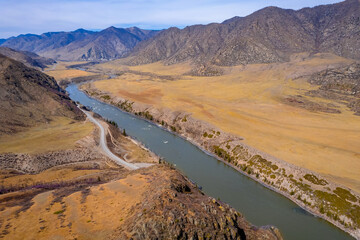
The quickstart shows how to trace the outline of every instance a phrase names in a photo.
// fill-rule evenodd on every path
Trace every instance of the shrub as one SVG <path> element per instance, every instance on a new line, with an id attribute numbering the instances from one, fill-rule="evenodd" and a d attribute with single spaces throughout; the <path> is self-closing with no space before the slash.
<path id="1" fill-rule="evenodd" d="M 106 100 L 110 100 L 110 96 L 108 95 L 104 95 L 100 97 L 104 99 Z"/>
<path id="2" fill-rule="evenodd" d="M 312 182 L 312 183 L 317 185 L 321 185 L 323 186 L 328 184 L 328 182 L 326 180 L 322 179 L 318 179 L 315 175 L 311 174 L 307 174 L 303 177 L 310 182 Z"/>
<path id="3" fill-rule="evenodd" d="M 57 215 L 59 214 L 62 214 L 65 210 L 66 209 L 64 209 L 60 210 L 53 213 Z"/>

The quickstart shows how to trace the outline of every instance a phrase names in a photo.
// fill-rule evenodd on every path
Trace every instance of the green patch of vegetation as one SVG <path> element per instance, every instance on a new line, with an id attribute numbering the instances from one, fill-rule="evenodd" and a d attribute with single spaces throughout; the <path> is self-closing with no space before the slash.
<path id="1" fill-rule="evenodd" d="M 302 190 L 306 192 L 312 192 L 312 190 L 310 186 L 311 185 L 305 184 L 303 183 L 296 180 L 297 179 L 290 178 L 290 181 L 292 181 L 294 185 L 301 189 Z"/>
<path id="2" fill-rule="evenodd" d="M 271 167 L 275 172 L 278 168 L 278 166 L 274 164 L 272 164 Z"/>
<path id="3" fill-rule="evenodd" d="M 226 146 L 227 149 L 230 149 L 230 145 L 228 143 Z"/>
<path id="4" fill-rule="evenodd" d="M 116 127 L 118 127 L 117 123 L 111 120 L 106 120 L 108 123 Z"/>
<path id="5" fill-rule="evenodd" d="M 174 126 L 170 126 L 171 131 L 176 132 L 176 127 Z"/>
<path id="6" fill-rule="evenodd" d="M 247 150 L 247 149 L 240 145 L 236 145 L 232 150 L 233 151 L 231 151 L 233 155 L 236 159 L 240 159 L 246 161 L 251 157 Z"/>
<path id="7" fill-rule="evenodd" d="M 182 122 L 187 122 L 187 119 L 185 115 L 182 120 Z"/>
<path id="8" fill-rule="evenodd" d="M 357 198 L 352 194 L 351 193 L 351 192 L 345 189 L 338 187 L 333 191 L 333 192 L 343 199 L 344 199 L 348 200 L 352 202 L 356 202 L 357 200 Z"/>
<path id="9" fill-rule="evenodd" d="M 217 130 L 216 135 L 219 136 L 220 134 L 219 130 L 218 132 Z"/>
<path id="10" fill-rule="evenodd" d="M 122 134 L 124 136 L 128 136 L 125 129 L 123 129 Z"/>
<path id="11" fill-rule="evenodd" d="M 133 110 L 133 106 L 134 102 L 130 102 L 127 100 L 123 101 L 124 102 L 120 101 L 118 104 L 118 107 L 128 112 L 132 112 Z M 137 115 L 136 112 L 135 115 Z"/>
<path id="12" fill-rule="evenodd" d="M 101 98 L 106 100 L 110 100 L 110 96 L 108 95 L 104 95 L 102 96 L 101 97 Z"/>
<path id="13" fill-rule="evenodd" d="M 216 145 L 214 145 L 213 148 L 215 154 L 220 157 L 229 162 L 234 161 L 234 157 L 231 157 L 229 153 L 227 151 L 220 147 Z"/>
<path id="14" fill-rule="evenodd" d="M 53 213 L 57 215 L 59 214 L 62 214 L 65 210 L 66 209 L 64 209 L 60 210 Z"/>
<path id="15" fill-rule="evenodd" d="M 321 201 L 330 203 L 326 206 L 323 206 L 323 210 L 327 215 L 335 220 L 337 220 L 339 215 L 344 215 L 351 219 L 358 228 L 360 225 L 360 208 L 358 205 L 354 205 L 347 201 L 343 198 L 337 195 L 337 194 L 325 192 L 323 191 L 317 190 L 314 192 L 315 196 Z M 346 194 L 344 197 L 348 197 Z"/>
<path id="16" fill-rule="evenodd" d="M 162 119 L 161 124 L 163 127 L 165 124 L 165 123 Z"/>
<path id="17" fill-rule="evenodd" d="M 205 137 L 212 138 L 214 135 L 210 133 L 209 134 L 206 132 L 203 133 L 203 137 Z"/>
<path id="18" fill-rule="evenodd" d="M 323 186 L 328 184 L 328 182 L 326 180 L 317 178 L 315 175 L 311 174 L 307 174 L 303 177 L 310 182 L 312 182 L 312 183 L 317 185 L 321 185 Z"/>
<path id="19" fill-rule="evenodd" d="M 138 115 L 143 117 L 151 121 L 155 120 L 154 119 L 154 117 L 148 112 L 150 111 L 147 111 L 143 112 L 138 112 Z"/>
<path id="20" fill-rule="evenodd" d="M 272 172 L 277 170 L 278 168 L 278 166 L 263 158 L 263 157 L 259 155 L 255 155 L 249 160 L 249 164 L 252 166 L 257 166 L 258 169 L 261 169 L 267 172 L 268 175 L 272 173 Z"/>
<path id="21" fill-rule="evenodd" d="M 273 174 L 271 174 L 270 177 L 271 179 L 275 179 L 277 177 Z"/>

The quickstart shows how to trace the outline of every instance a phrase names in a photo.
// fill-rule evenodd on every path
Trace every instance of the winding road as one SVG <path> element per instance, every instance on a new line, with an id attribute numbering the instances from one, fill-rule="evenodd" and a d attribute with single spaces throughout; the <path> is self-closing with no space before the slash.
<path id="1" fill-rule="evenodd" d="M 126 168 L 126 169 L 133 170 L 139 169 L 141 167 L 147 167 L 153 165 L 151 164 L 142 163 L 134 164 L 130 163 L 125 161 L 117 156 L 111 152 L 107 145 L 106 140 L 106 136 L 104 127 L 100 124 L 100 122 L 95 119 L 90 113 L 81 109 L 86 115 L 88 119 L 100 128 L 100 146 L 101 148 L 108 157 L 120 165 Z"/>

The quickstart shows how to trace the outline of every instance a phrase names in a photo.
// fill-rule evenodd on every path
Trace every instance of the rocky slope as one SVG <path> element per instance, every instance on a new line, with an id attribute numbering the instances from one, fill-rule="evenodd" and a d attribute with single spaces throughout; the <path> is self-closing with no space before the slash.
<path id="1" fill-rule="evenodd" d="M 8 57 L 20 62 L 24 63 L 26 66 L 35 68 L 39 70 L 41 70 L 47 67 L 48 66 L 56 63 L 57 62 L 52 59 L 50 59 L 42 57 L 36 54 L 31 52 L 21 51 L 17 51 L 10 48 L 4 47 L 0 47 L 0 54 L 1 54 Z"/>
<path id="2" fill-rule="evenodd" d="M 63 47 L 71 43 L 72 42 L 81 40 L 86 38 L 96 33 L 95 32 L 89 31 L 83 29 L 79 29 L 72 32 L 52 32 L 44 33 L 40 35 L 30 34 L 26 34 L 20 35 L 16 37 L 12 37 L 6 40 L 1 46 L 12 48 L 18 50 L 24 51 L 28 51 L 36 53 L 44 52 Z"/>
<path id="3" fill-rule="evenodd" d="M 39 36 L 37 35 L 21 35 L 17 37 L 6 40 L 2 45 L 3 46 L 10 47 L 18 50 L 31 51 L 46 57 L 62 60 L 106 60 L 118 58 L 125 56 L 137 44 L 141 41 L 146 40 L 154 35 L 159 31 L 145 30 L 134 27 L 126 29 L 111 27 L 99 32 L 94 32 L 81 29 L 71 32 L 45 33 Z"/>
<path id="4" fill-rule="evenodd" d="M 225 66 L 256 63 L 264 63 L 288 61 L 291 54 L 299 52 L 329 52 L 349 58 L 360 59 L 360 34 L 360 4 L 359 0 L 348 0 L 337 4 L 320 6 L 313 8 L 305 8 L 297 11 L 270 7 L 260 10 L 246 17 L 235 17 L 220 24 L 198 25 L 190 26 L 183 29 L 171 28 L 163 31 L 155 37 L 143 42 L 136 46 L 127 63 L 134 65 L 156 62 L 162 60 L 167 64 L 173 64 L 189 60 L 198 63 L 208 63 Z"/>
<path id="5" fill-rule="evenodd" d="M 309 92 L 308 95 L 337 100 L 341 103 L 346 103 L 348 107 L 356 113 L 354 114 L 360 115 L 360 63 L 355 63 L 345 67 L 325 70 L 315 74 L 312 74 L 307 80 L 312 84 L 319 85 L 321 88 Z"/>
<path id="6" fill-rule="evenodd" d="M 9 133 L 14 133 L 26 128 L 34 125 L 40 122 L 49 122 L 53 116 L 64 116 L 76 119 L 82 119 L 84 118 L 82 113 L 61 89 L 53 78 L 37 70 L 27 67 L 23 64 L 0 54 L 0 134 Z"/>
<path id="7" fill-rule="evenodd" d="M 1 195 L 0 214 L 2 220 L 0 226 L 1 231 L 0 237 L 4 239 L 20 239 L 26 237 L 37 239 L 48 239 L 57 236 L 66 236 L 70 238 L 85 239 L 258 239 L 279 240 L 283 238 L 276 227 L 256 227 L 248 223 L 241 214 L 227 205 L 204 195 L 176 171 L 164 166 L 159 166 L 132 172 L 125 172 L 120 169 L 112 168 L 102 165 L 87 166 L 88 175 L 86 179 L 69 179 L 60 183 L 39 184 L 25 190 Z M 75 174 L 81 171 L 81 165 L 63 167 L 62 172 L 71 171 Z M 7 178 L 14 178 L 18 175 L 13 172 Z"/>

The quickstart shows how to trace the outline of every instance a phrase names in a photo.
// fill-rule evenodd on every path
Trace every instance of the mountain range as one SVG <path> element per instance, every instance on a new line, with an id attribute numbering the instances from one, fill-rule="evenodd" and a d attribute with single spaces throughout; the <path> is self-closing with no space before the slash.
<path id="1" fill-rule="evenodd" d="M 174 27 L 161 31 L 140 29 L 135 27 L 126 29 L 111 27 L 99 32 L 88 31 L 81 29 L 71 32 L 45 33 L 41 35 L 28 34 L 10 38 L 1 45 L 18 50 L 34 52 L 42 56 L 59 60 L 109 60 L 118 58 L 129 57 L 125 62 L 131 65 L 137 65 L 161 61 L 168 65 L 190 60 L 195 63 L 228 66 L 243 64 L 283 62 L 288 61 L 293 53 L 304 52 L 316 53 L 321 52 L 328 52 L 348 58 L 360 59 L 360 0 L 347 0 L 340 3 L 300 9 L 296 11 L 274 7 L 265 8 L 245 17 L 235 17 L 220 23 L 214 23 L 206 25 L 194 25 L 181 29 Z"/>
<path id="2" fill-rule="evenodd" d="M 8 57 L 20 62 L 24 63 L 26 66 L 36 68 L 36 69 L 41 70 L 52 64 L 56 63 L 56 61 L 48 58 L 42 57 L 32 52 L 24 51 L 17 51 L 10 48 L 4 47 L 0 47 L 0 54 L 1 54 Z"/>
<path id="3" fill-rule="evenodd" d="M 243 64 L 281 62 L 288 61 L 292 53 L 305 52 L 317 53 L 322 52 L 330 52 L 347 58 L 360 59 L 360 0 L 348 0 L 343 2 L 335 4 L 302 9 L 297 11 L 271 7 L 264 8 L 246 17 L 235 17 L 219 24 L 199 25 L 190 26 L 183 29 L 173 27 L 163 31 L 154 37 L 137 45 L 130 55 L 132 57 L 128 62 L 133 65 L 150 63 L 162 60 L 167 64 L 172 64 L 190 60 L 202 63 L 209 63 L 224 66 L 229 66 Z"/>
<path id="4" fill-rule="evenodd" d="M 121 28 L 109 27 L 107 29 L 97 32 L 80 29 L 70 32 L 53 32 L 45 33 L 40 35 L 28 34 L 10 38 L 3 42 L 0 46 L 12 48 L 16 50 L 27 51 L 33 52 L 45 57 L 60 60 L 109 60 L 125 56 L 136 44 L 155 35 L 159 31 L 153 30 L 145 30 L 134 27 L 125 29 Z"/>

